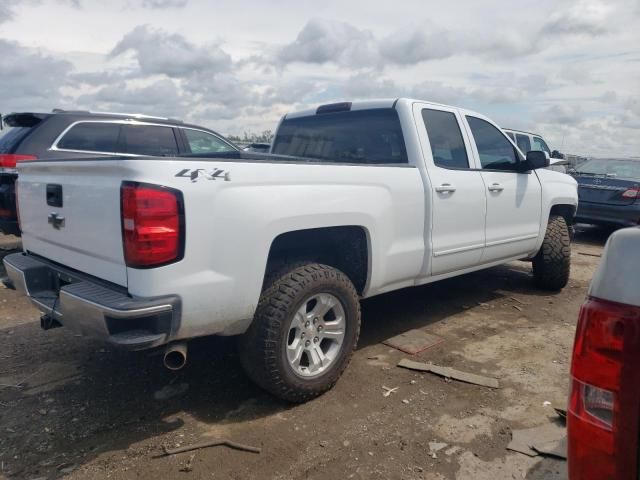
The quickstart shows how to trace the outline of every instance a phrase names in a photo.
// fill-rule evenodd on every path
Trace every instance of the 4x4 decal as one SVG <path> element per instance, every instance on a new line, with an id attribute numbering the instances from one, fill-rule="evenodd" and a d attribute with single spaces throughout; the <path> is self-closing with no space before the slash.
<path id="1" fill-rule="evenodd" d="M 185 177 L 189 178 L 193 184 L 202 178 L 209 180 L 215 180 L 220 179 L 226 181 L 230 181 L 230 172 L 226 172 L 221 169 L 210 170 L 200 169 L 183 169 L 174 176 L 177 177 Z"/>

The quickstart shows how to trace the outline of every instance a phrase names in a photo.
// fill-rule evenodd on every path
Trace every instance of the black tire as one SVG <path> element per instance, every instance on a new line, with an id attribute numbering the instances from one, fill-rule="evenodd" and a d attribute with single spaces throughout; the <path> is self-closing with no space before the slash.
<path id="1" fill-rule="evenodd" d="M 348 364 L 358 340 L 360 328 L 360 305 L 358 295 L 352 283 L 344 273 L 332 267 L 315 263 L 291 266 L 287 272 L 266 281 L 252 324 L 240 340 L 240 358 L 247 375 L 257 384 L 274 395 L 287 401 L 299 403 L 307 401 L 320 395 L 332 388 Z M 290 327 L 293 317 L 307 299 L 321 293 L 328 293 L 338 299 L 344 311 L 346 323 L 344 336 L 341 348 L 327 370 L 318 376 L 307 378 L 297 375 L 288 360 L 286 351 Z"/>
<path id="2" fill-rule="evenodd" d="M 565 287 L 568 283 L 570 272 L 570 260 L 571 254 L 569 229 L 565 220 L 562 216 L 551 215 L 549 219 L 544 239 L 541 247 L 539 251 L 533 259 L 533 273 L 535 281 L 538 287 L 547 290 L 557 291 Z"/>

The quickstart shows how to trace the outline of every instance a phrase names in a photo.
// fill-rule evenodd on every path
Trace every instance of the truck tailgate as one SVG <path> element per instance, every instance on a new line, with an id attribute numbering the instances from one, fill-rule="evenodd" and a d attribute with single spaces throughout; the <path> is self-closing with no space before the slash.
<path id="1" fill-rule="evenodd" d="M 123 286 L 127 286 L 127 274 L 123 251 L 120 212 L 120 192 L 122 177 L 126 168 L 121 163 L 97 160 L 38 162 L 19 164 L 18 200 L 23 246 L 25 250 L 60 264 Z"/>

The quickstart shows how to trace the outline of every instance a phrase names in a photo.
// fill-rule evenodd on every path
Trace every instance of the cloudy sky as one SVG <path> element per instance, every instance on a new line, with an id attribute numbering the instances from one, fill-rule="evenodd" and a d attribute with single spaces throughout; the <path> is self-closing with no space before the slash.
<path id="1" fill-rule="evenodd" d="M 539 0 L 535 1 L 481 0 L 432 1 L 424 0 L 109 0 L 0 0 L 0 112 L 33 110 L 47 111 L 55 107 L 147 113 L 182 118 L 228 134 L 274 129 L 282 113 L 332 101 L 406 96 L 461 106 L 485 113 L 503 126 L 536 131 L 544 135 L 553 148 L 572 153 L 591 155 L 640 155 L 640 0 Z"/>

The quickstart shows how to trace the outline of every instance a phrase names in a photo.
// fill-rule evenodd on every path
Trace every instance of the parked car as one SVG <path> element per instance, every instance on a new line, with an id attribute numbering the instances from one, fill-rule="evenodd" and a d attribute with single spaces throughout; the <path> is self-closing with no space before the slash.
<path id="1" fill-rule="evenodd" d="M 581 308 L 573 350 L 571 370 L 571 389 L 568 412 L 568 463 L 570 480 L 635 480 L 639 478 L 640 386 L 640 256 L 640 227 L 618 230 L 609 238 L 600 264 L 593 279 L 587 299 Z"/>
<path id="2" fill-rule="evenodd" d="M 95 113 L 87 111 L 66 111 L 57 109 L 49 113 L 14 113 L 4 116 L 0 122 L 4 128 L 0 132 L 0 232 L 19 235 L 20 231 L 17 221 L 14 186 L 17 174 L 15 162 L 45 159 L 100 157 L 115 155 L 130 157 L 150 155 L 176 155 L 194 153 L 234 152 L 238 148 L 218 134 L 206 128 L 162 117 L 154 117 L 137 114 Z"/>
<path id="3" fill-rule="evenodd" d="M 576 218 L 578 222 L 608 226 L 631 226 L 640 225 L 640 160 L 624 159 L 591 159 L 570 172 L 578 182 L 578 191 L 580 200 Z"/>
<path id="4" fill-rule="evenodd" d="M 567 162 L 564 155 L 556 150 L 551 151 L 546 142 L 541 135 L 536 134 L 520 130 L 508 129 L 503 129 L 508 136 L 513 140 L 521 151 L 525 154 L 529 151 L 533 150 L 546 152 L 549 156 L 550 160 L 550 166 L 547 168 L 563 173 L 567 173 Z"/>
<path id="5" fill-rule="evenodd" d="M 237 153 L 183 158 L 57 160 L 19 163 L 18 193 L 24 252 L 7 256 L 3 261 L 12 283 L 43 311 L 43 328 L 63 325 L 123 347 L 141 349 L 165 345 L 165 366 L 176 370 L 186 363 L 186 339 L 206 335 L 240 335 L 240 358 L 249 376 L 259 385 L 281 398 L 300 403 L 331 389 L 346 366 L 357 343 L 360 326 L 360 299 L 411 286 L 419 285 L 524 258 L 531 259 L 537 286 L 554 291 L 566 286 L 570 267 L 569 228 L 577 206 L 576 182 L 572 177 L 544 169 L 549 161 L 542 152 L 529 152 L 525 158 L 496 124 L 476 112 L 414 100 L 395 100 L 323 105 L 313 110 L 286 115 L 281 121 L 272 147 L 279 155 Z"/>

